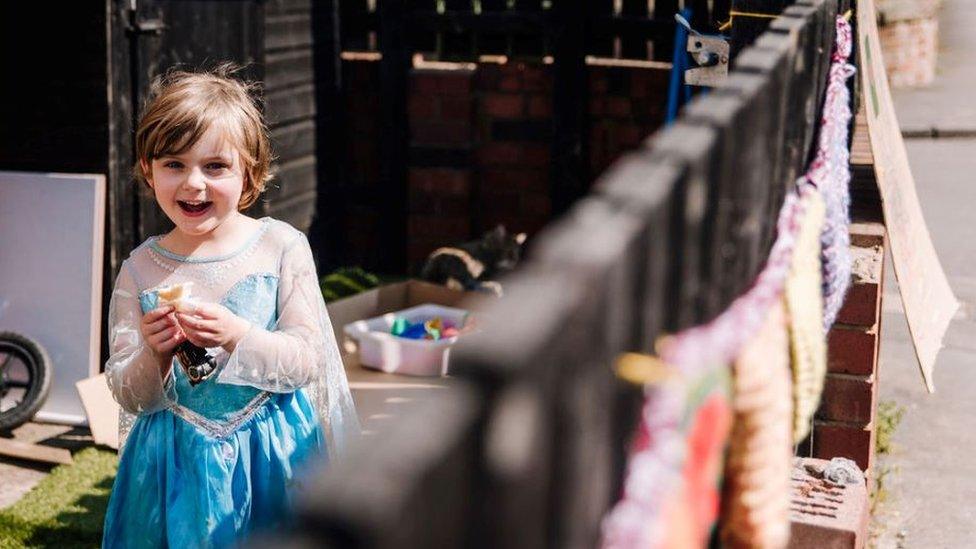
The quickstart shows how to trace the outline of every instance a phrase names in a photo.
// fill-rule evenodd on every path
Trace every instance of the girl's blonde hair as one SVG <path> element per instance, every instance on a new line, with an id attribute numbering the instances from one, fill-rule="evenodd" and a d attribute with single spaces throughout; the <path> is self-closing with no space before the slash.
<path id="1" fill-rule="evenodd" d="M 137 128 L 135 150 L 136 154 L 135 177 L 149 187 L 148 174 L 143 171 L 142 163 L 150 167 L 153 159 L 172 154 L 180 154 L 193 146 L 211 126 L 220 128 L 240 153 L 244 174 L 244 186 L 237 210 L 242 211 L 254 204 L 273 175 L 271 171 L 272 154 L 268 132 L 259 107 L 260 93 L 257 83 L 237 79 L 232 76 L 243 68 L 228 62 L 208 71 L 194 72 L 171 70 L 154 80 Z"/>

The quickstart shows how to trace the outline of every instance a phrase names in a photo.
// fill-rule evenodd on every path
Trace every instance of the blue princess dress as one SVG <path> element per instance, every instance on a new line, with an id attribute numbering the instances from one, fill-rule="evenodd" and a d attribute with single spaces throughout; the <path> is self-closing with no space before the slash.
<path id="1" fill-rule="evenodd" d="M 109 319 L 111 355 L 105 367 L 109 385 L 123 411 L 120 429 L 123 442 L 119 467 L 105 519 L 103 547 L 223 547 L 239 545 L 251 533 L 285 524 L 307 465 L 335 455 L 359 428 L 336 341 L 320 290 L 311 251 L 304 235 L 286 223 L 266 217 L 248 241 L 232 254 L 207 258 L 180 256 L 161 247 L 156 236 L 141 244 L 123 263 L 111 298 Z M 176 358 L 163 378 L 162 359 L 143 340 L 139 325 L 143 314 L 158 306 L 158 287 L 190 282 L 194 299 L 219 303 L 252 325 L 231 354 L 218 347 L 207 350 L 217 358 L 218 371 L 205 381 L 193 387 Z"/>

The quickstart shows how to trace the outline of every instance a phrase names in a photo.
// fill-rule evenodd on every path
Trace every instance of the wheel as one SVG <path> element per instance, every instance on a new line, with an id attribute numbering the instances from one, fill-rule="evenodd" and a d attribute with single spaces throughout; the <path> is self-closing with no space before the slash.
<path id="1" fill-rule="evenodd" d="M 52 376 L 49 357 L 43 347 L 33 340 L 21 334 L 10 332 L 0 332 L 0 431 L 9 431 L 29 421 L 46 401 L 51 386 Z"/>

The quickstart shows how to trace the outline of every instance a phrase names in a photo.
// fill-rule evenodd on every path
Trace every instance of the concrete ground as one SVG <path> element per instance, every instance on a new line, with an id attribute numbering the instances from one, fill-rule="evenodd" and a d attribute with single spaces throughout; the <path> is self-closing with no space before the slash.
<path id="1" fill-rule="evenodd" d="M 903 421 L 893 436 L 894 451 L 878 461 L 880 470 L 889 469 L 884 482 L 888 498 L 875 518 L 881 532 L 876 542 L 877 547 L 939 548 L 976 547 L 976 459 L 976 439 L 971 426 L 976 417 L 976 316 L 976 223 L 972 215 L 976 199 L 976 137 L 945 139 L 909 139 L 906 143 L 922 207 L 937 250 L 952 287 L 962 305 L 948 331 L 934 374 L 936 393 L 929 395 L 925 390 L 913 353 L 893 271 L 889 265 L 886 273 L 879 382 L 881 400 L 892 400 L 905 409 Z M 976 102 L 971 99 L 976 83 L 976 65 L 969 55 L 976 42 L 971 30 L 976 24 L 976 3 L 969 0 L 945 0 L 940 20 L 941 44 L 937 79 L 933 86 L 922 90 L 895 90 L 895 103 L 902 130 L 913 131 L 933 129 L 959 131 L 976 136 Z"/>

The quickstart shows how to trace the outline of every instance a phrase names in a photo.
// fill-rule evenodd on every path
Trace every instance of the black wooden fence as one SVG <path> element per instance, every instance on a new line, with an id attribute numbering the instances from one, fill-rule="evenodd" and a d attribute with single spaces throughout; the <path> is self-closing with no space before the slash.
<path id="1" fill-rule="evenodd" d="M 806 165 L 814 137 L 839 6 L 833 0 L 805 0 L 787 9 L 752 46 L 742 51 L 726 85 L 690 103 L 676 124 L 647 140 L 644 147 L 622 158 L 598 181 L 595 191 L 539 236 L 534 255 L 505 284 L 506 298 L 479 309 L 483 331 L 460 344 L 452 358 L 455 386 L 417 412 L 401 418 L 389 431 L 371 437 L 319 477 L 289 540 L 291 546 L 394 547 L 592 547 L 598 541 L 600 520 L 620 494 L 628 438 L 636 425 L 642 391 L 614 377 L 614 359 L 625 351 L 651 352 L 656 336 L 712 319 L 749 286 L 763 264 L 774 236 L 774 221 L 787 188 Z"/>

